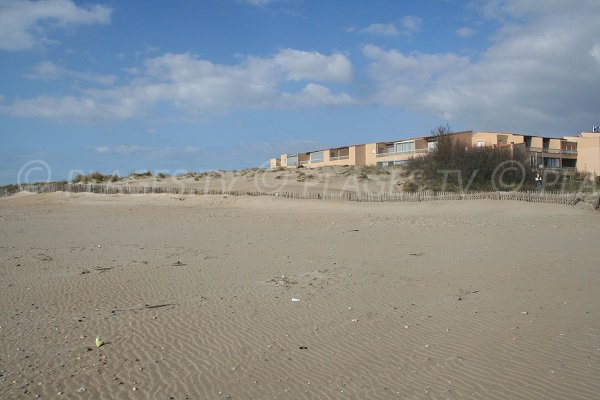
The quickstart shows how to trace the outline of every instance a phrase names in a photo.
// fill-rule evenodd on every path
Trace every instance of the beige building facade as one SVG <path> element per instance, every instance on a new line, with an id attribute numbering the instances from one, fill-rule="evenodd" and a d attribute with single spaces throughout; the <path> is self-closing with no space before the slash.
<path id="1" fill-rule="evenodd" d="M 575 158 L 576 170 L 590 172 L 595 177 L 600 176 L 600 132 L 584 132 L 579 135 L 571 137 L 568 136 L 564 138 L 570 143 L 576 143 L 574 156 Z"/>
<path id="2" fill-rule="evenodd" d="M 600 132 L 584 132 L 577 136 L 567 136 L 556 138 L 507 132 L 465 131 L 452 133 L 455 140 L 470 148 L 489 148 L 504 147 L 526 153 L 530 164 L 543 169 L 558 170 L 566 173 L 581 172 L 590 172 L 594 178 L 600 175 Z M 290 168 L 304 167 L 309 168 L 328 166 L 383 166 L 400 165 L 410 158 L 424 155 L 434 150 L 436 143 L 436 136 L 425 136 L 393 141 L 367 143 L 294 154 L 283 154 L 279 157 L 270 160 L 271 168 L 281 167 Z"/>

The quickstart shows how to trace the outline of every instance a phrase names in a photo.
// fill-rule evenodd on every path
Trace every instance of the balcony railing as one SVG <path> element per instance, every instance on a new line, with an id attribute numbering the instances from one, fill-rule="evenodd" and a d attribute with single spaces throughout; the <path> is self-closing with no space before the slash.
<path id="1" fill-rule="evenodd" d="M 330 161 L 343 160 L 349 159 L 349 155 L 341 155 L 343 156 L 330 157 L 329 159 Z"/>
<path id="2" fill-rule="evenodd" d="M 530 152 L 536 152 L 540 153 L 542 152 L 554 154 L 564 154 L 575 155 L 579 152 L 575 149 L 553 149 L 547 148 L 533 147 L 529 147 L 528 150 Z"/>
<path id="3" fill-rule="evenodd" d="M 544 147 L 545 148 L 537 147 L 529 147 L 528 150 L 530 152 L 541 152 L 555 154 L 562 154 L 560 153 L 567 154 L 577 154 L 577 150 L 567 150 L 555 149 Z"/>
<path id="4" fill-rule="evenodd" d="M 391 152 L 381 152 L 376 154 L 376 157 L 380 157 L 395 156 L 411 154 L 420 153 L 426 153 L 429 151 L 426 147 L 422 149 L 417 149 L 409 151 Z"/>
<path id="5" fill-rule="evenodd" d="M 543 148 L 543 152 L 548 153 L 556 154 L 560 154 L 562 150 L 558 149 Z"/>
<path id="6" fill-rule="evenodd" d="M 576 167 L 546 167 L 548 166 L 542 168 L 545 170 L 549 170 L 559 172 L 570 173 L 574 173 L 577 171 Z"/>

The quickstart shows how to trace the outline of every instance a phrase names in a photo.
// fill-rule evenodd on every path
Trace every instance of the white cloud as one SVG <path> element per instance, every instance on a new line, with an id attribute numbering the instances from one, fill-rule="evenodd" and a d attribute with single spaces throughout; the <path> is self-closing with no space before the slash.
<path id="1" fill-rule="evenodd" d="M 398 29 L 395 24 L 392 23 L 388 24 L 384 24 L 376 23 L 370 25 L 366 28 L 360 31 L 366 33 L 383 36 L 396 36 L 400 35 L 400 31 Z"/>
<path id="2" fill-rule="evenodd" d="M 290 49 L 284 49 L 277 54 L 274 58 L 276 65 L 283 70 L 287 78 L 294 81 L 307 80 L 313 80 L 329 82 L 347 82 L 351 80 L 352 76 L 352 65 L 349 59 L 344 55 L 340 53 L 335 53 L 329 56 L 324 55 L 317 52 L 309 52 Z"/>
<path id="3" fill-rule="evenodd" d="M 360 32 L 374 35 L 394 37 L 402 35 L 409 36 L 414 33 L 420 31 L 421 27 L 422 19 L 414 16 L 405 16 L 395 22 L 385 24 L 381 23 L 374 23 L 363 29 Z"/>
<path id="4" fill-rule="evenodd" d="M 99 154 L 107 154 L 111 152 L 111 150 L 109 146 L 97 146 L 96 148 L 95 146 L 95 151 Z"/>
<path id="5" fill-rule="evenodd" d="M 346 93 L 337 94 L 333 94 L 330 89 L 321 85 L 313 83 L 308 83 L 300 93 L 284 93 L 282 98 L 286 104 L 301 107 L 309 107 L 317 105 L 334 106 L 338 106 L 356 104 L 356 100 Z"/>
<path id="6" fill-rule="evenodd" d="M 513 18 L 529 17 L 533 15 L 540 17 L 555 16 L 560 16 L 565 17 L 571 15 L 580 15 L 581 11 L 590 7 L 597 7 L 598 3 L 594 0 L 545 0 L 542 2 L 537 2 L 529 0 L 478 0 L 471 3 L 472 7 L 480 11 L 483 16 L 490 18 L 507 21 Z"/>
<path id="7" fill-rule="evenodd" d="M 418 32 L 421 28 L 422 19 L 418 17 L 412 16 L 405 16 L 403 17 L 402 17 L 400 22 L 401 22 L 402 27 L 411 32 Z"/>
<path id="8" fill-rule="evenodd" d="M 589 54 L 600 64 L 600 44 L 595 44 L 591 49 Z"/>
<path id="9" fill-rule="evenodd" d="M 150 149 L 143 146 L 135 145 L 119 145 L 115 147 L 105 146 L 99 146 L 95 148 L 95 151 L 100 154 L 115 154 L 123 156 L 131 155 L 132 154 L 136 154 L 149 151 Z"/>
<path id="10" fill-rule="evenodd" d="M 278 0 L 238 0 L 239 3 L 242 3 L 257 7 L 264 7 L 268 5 L 277 1 Z"/>
<path id="11" fill-rule="evenodd" d="M 47 80 L 52 80 L 71 79 L 77 81 L 83 81 L 100 84 L 113 84 L 117 77 L 113 75 L 100 75 L 84 72 L 80 72 L 68 69 L 58 65 L 50 61 L 44 61 L 35 65 L 25 76 L 30 79 Z"/>
<path id="12" fill-rule="evenodd" d="M 171 147 L 151 147 L 143 145 L 129 144 L 121 144 L 123 145 L 111 146 L 104 145 L 92 147 L 92 150 L 98 154 L 107 155 L 113 155 L 125 157 L 130 156 L 138 157 L 139 156 L 150 159 L 170 159 L 177 156 L 186 156 L 195 155 L 201 153 L 203 149 L 193 146 Z"/>
<path id="13" fill-rule="evenodd" d="M 600 35 L 600 24 L 589 23 L 600 20 L 600 2 L 579 0 L 576 7 L 569 2 L 550 1 L 533 7 L 529 2 L 521 0 L 494 2 L 494 11 L 488 14 L 502 19 L 502 25 L 492 44 L 476 61 L 452 53 L 442 54 L 405 53 L 395 50 L 387 50 L 371 45 L 363 47 L 363 54 L 371 60 L 368 73 L 376 88 L 370 99 L 378 103 L 439 115 L 451 121 L 460 121 L 465 125 L 490 129 L 523 130 L 560 132 L 573 130 L 575 124 L 586 126 L 596 119 L 600 108 L 600 100 L 597 95 L 600 91 L 600 70 L 596 61 L 597 39 Z"/>
<path id="14" fill-rule="evenodd" d="M 81 25 L 106 24 L 110 22 L 112 9 L 102 5 L 78 6 L 71 0 L 47 0 L 41 1 L 19 0 L 3 0 L 0 4 L 0 50 L 16 50 L 29 49 L 42 42 L 47 41 L 44 36 L 44 32 L 52 28 L 63 28 L 70 25 Z"/>
<path id="15" fill-rule="evenodd" d="M 456 34 L 460 37 L 465 38 L 471 37 L 471 36 L 475 35 L 476 31 L 473 29 L 469 27 L 462 27 L 456 30 Z"/>
<path id="16" fill-rule="evenodd" d="M 104 99 L 99 97 L 89 96 L 67 96 L 61 97 L 43 96 L 39 96 L 29 99 L 20 99 L 4 106 L 0 106 L 0 112 L 20 117 L 69 119 L 86 120 L 115 119 L 123 119 L 130 118 L 139 113 L 143 104 L 142 99 L 120 98 Z"/>
<path id="17" fill-rule="evenodd" d="M 146 60 L 141 67 L 135 70 L 133 79 L 127 84 L 107 89 L 85 89 L 80 95 L 60 97 L 42 96 L 26 99 L 19 99 L 0 107 L 1 112 L 17 116 L 87 120 L 94 119 L 123 119 L 135 117 L 161 103 L 167 103 L 190 115 L 200 117 L 223 113 L 236 108 L 254 108 L 309 107 L 325 105 L 342 105 L 354 103 L 352 97 L 345 93 L 335 93 L 317 82 L 343 83 L 351 80 L 352 68 L 350 60 L 340 52 L 327 55 L 290 49 L 283 49 L 273 56 L 266 58 L 248 57 L 239 63 L 230 65 L 216 64 L 189 54 L 167 54 Z M 307 81 L 305 87 L 299 92 L 289 92 L 284 89 L 286 82 Z M 53 76 L 65 73 L 52 64 L 40 69 L 47 71 L 41 76 Z"/>

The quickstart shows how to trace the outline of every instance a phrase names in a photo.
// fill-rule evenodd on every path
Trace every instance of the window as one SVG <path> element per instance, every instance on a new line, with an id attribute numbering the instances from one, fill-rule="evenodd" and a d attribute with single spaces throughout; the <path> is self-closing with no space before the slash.
<path id="1" fill-rule="evenodd" d="M 393 154 L 394 152 L 394 146 L 392 145 L 387 145 L 383 144 L 385 145 L 379 145 L 378 147 L 377 154 Z"/>
<path id="2" fill-rule="evenodd" d="M 537 167 L 542 168 L 543 166 L 541 163 L 542 159 L 536 155 L 532 155 L 531 157 L 530 155 L 530 165 L 533 167 Z"/>
<path id="3" fill-rule="evenodd" d="M 485 147 L 485 141 L 483 141 L 479 140 L 478 142 L 477 140 L 476 147 Z"/>
<path id="4" fill-rule="evenodd" d="M 310 153 L 310 162 L 322 162 L 324 158 L 324 152 L 322 151 L 318 151 L 320 152 L 316 152 Z"/>
<path id="5" fill-rule="evenodd" d="M 556 158 L 545 158 L 544 161 L 544 166 L 547 168 L 560 168 L 560 159 Z"/>
<path id="6" fill-rule="evenodd" d="M 397 153 L 414 152 L 415 148 L 415 142 L 413 141 L 409 141 L 411 142 L 406 142 L 396 143 L 396 151 Z"/>

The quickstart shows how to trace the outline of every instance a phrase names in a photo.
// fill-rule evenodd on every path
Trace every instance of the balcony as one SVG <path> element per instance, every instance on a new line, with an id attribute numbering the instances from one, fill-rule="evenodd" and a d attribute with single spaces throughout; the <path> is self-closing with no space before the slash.
<path id="1" fill-rule="evenodd" d="M 349 159 L 349 155 L 341 155 L 343 156 L 330 157 L 329 159 L 330 161 L 345 160 Z"/>
<path id="2" fill-rule="evenodd" d="M 553 154 L 577 154 L 577 150 L 569 149 L 559 149 L 535 147 L 528 147 L 528 152 L 546 153 Z"/>
<path id="3" fill-rule="evenodd" d="M 543 167 L 544 170 L 553 171 L 557 172 L 558 173 L 572 174 L 576 173 L 577 170 L 576 167 Z"/>
<path id="4" fill-rule="evenodd" d="M 543 149 L 540 147 L 530 147 L 526 150 L 528 150 L 528 152 L 542 152 Z"/>
<path id="5" fill-rule="evenodd" d="M 558 149 L 543 148 L 543 152 L 553 154 L 560 154 L 562 150 Z"/>
<path id="6" fill-rule="evenodd" d="M 426 153 L 429 151 L 426 147 L 422 149 L 418 149 L 409 151 L 399 152 L 384 152 L 378 153 L 377 152 L 376 157 L 380 157 L 397 156 L 402 155 L 419 154 Z"/>

